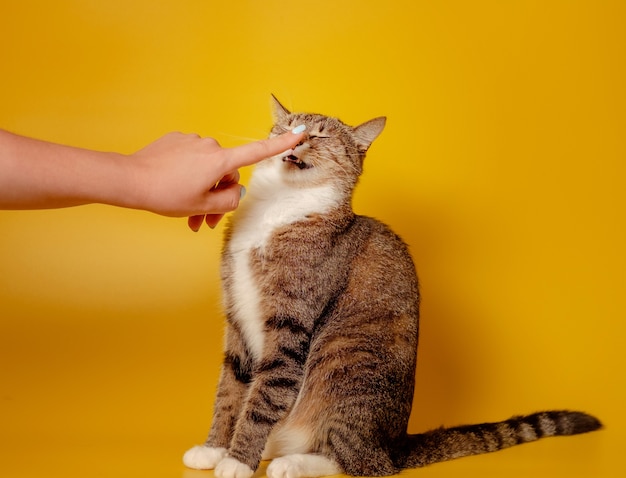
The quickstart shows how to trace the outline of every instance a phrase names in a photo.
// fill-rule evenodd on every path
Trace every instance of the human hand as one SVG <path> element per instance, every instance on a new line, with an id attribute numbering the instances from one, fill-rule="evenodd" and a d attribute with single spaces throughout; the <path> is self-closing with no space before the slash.
<path id="1" fill-rule="evenodd" d="M 189 216 L 188 225 L 194 231 L 198 231 L 204 220 L 211 228 L 216 225 L 226 212 L 236 209 L 245 189 L 239 183 L 238 167 L 254 164 L 261 160 L 292 148 L 302 139 L 303 135 L 290 133 L 232 148 L 222 148 L 214 138 L 203 138 L 194 134 L 170 133 L 158 139 L 144 148 L 131 155 L 135 169 L 135 207 L 168 216 Z"/>

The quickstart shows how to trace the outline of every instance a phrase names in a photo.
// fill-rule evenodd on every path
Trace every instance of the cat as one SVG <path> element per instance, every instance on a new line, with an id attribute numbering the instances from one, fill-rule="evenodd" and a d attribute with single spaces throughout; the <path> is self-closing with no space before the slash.
<path id="1" fill-rule="evenodd" d="M 387 226 L 373 218 L 357 215 L 352 211 L 352 193 L 362 172 L 365 153 L 385 127 L 386 118 L 379 117 L 352 128 L 338 119 L 316 114 L 292 114 L 273 96 L 275 123 L 270 135 L 282 134 L 301 124 L 306 125 L 306 138 L 294 149 L 261 162 L 255 168 L 245 201 L 232 216 L 225 235 L 221 269 L 227 326 L 225 352 L 209 436 L 205 444 L 188 450 L 183 460 L 189 468 L 214 469 L 217 478 L 250 478 L 263 459 L 273 459 L 266 471 L 268 478 L 315 477 L 342 473 L 358 476 L 383 476 L 445 460 L 493 451 L 549 436 L 578 434 L 598 429 L 602 425 L 596 418 L 581 412 L 547 411 L 500 422 L 441 429 L 422 434 L 406 434 L 413 396 L 418 336 L 420 294 L 415 266 L 404 242 Z"/>

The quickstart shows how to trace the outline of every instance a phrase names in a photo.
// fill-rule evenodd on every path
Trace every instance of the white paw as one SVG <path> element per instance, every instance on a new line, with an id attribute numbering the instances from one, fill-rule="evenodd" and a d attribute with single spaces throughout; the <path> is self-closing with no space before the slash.
<path id="1" fill-rule="evenodd" d="M 292 456 L 288 455 L 288 456 L 276 458 L 268 465 L 266 472 L 267 478 L 297 478 L 303 476 L 304 471 L 302 468 L 302 464 Z"/>
<path id="2" fill-rule="evenodd" d="M 226 448 L 218 448 L 203 446 L 195 446 L 184 454 L 183 459 L 184 465 L 190 468 L 197 469 L 214 469 L 221 460 L 226 456 L 227 452 Z"/>
<path id="3" fill-rule="evenodd" d="M 293 454 L 284 456 L 274 459 L 268 466 L 266 472 L 267 478 L 290 478 L 317 477 L 340 474 L 341 470 L 335 462 L 321 455 L 309 454 Z"/>
<path id="4" fill-rule="evenodd" d="M 217 478 L 250 478 L 254 472 L 249 466 L 231 457 L 226 457 L 220 461 L 214 472 Z"/>

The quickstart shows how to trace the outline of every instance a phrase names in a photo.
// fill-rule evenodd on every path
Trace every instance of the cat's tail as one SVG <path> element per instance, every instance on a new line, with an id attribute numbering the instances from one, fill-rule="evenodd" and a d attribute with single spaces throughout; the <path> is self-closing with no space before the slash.
<path id="1" fill-rule="evenodd" d="M 599 429 L 602 425 L 598 419 L 585 413 L 572 411 L 547 411 L 525 416 L 517 416 L 505 421 L 438 429 L 422 434 L 408 435 L 405 459 L 398 463 L 400 468 L 414 468 L 465 456 L 482 454 L 537 440 L 544 437 L 581 434 Z"/>

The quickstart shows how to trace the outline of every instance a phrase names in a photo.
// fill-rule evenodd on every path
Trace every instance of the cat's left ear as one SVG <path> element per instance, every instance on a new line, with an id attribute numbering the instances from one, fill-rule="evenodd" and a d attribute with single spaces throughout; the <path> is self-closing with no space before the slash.
<path id="1" fill-rule="evenodd" d="M 281 104 L 276 97 L 272 94 L 273 115 L 276 122 L 278 123 L 285 119 L 289 114 L 290 116 L 290 111 Z"/>
<path id="2" fill-rule="evenodd" d="M 359 148 L 363 153 L 367 151 L 373 141 L 377 138 L 384 128 L 386 121 L 386 117 L 377 117 L 353 128 L 353 134 Z"/>

